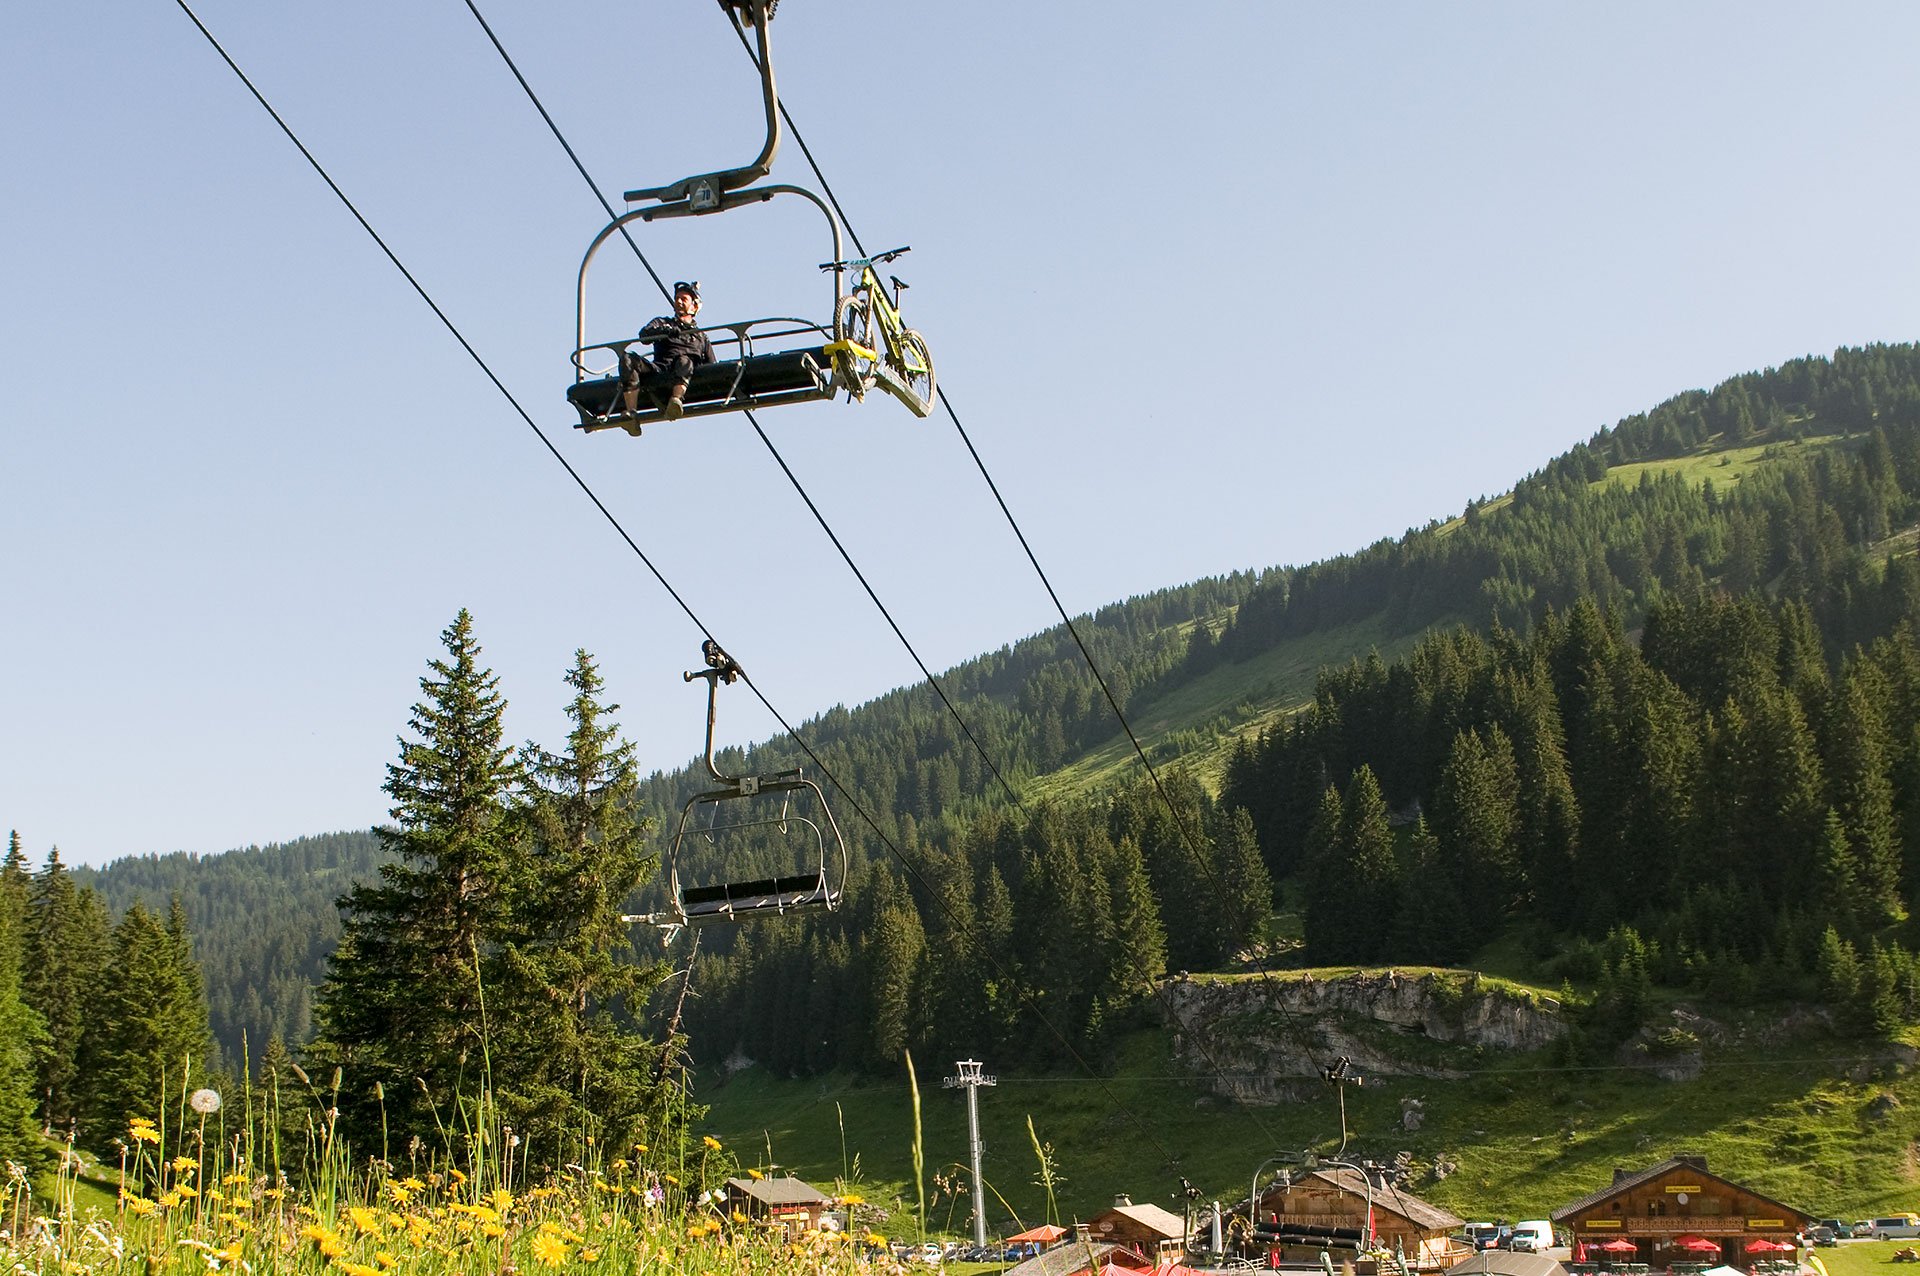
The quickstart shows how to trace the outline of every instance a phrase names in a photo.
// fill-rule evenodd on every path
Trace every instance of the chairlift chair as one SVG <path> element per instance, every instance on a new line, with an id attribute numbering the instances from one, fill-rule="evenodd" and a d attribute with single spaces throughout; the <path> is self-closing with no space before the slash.
<path id="1" fill-rule="evenodd" d="M 662 911 L 625 918 L 662 927 L 668 942 L 681 928 L 720 922 L 742 922 L 759 916 L 838 909 L 847 876 L 847 849 L 820 788 L 797 768 L 755 776 L 732 777 L 720 772 L 714 761 L 714 731 L 718 685 L 737 680 L 741 668 L 710 638 L 701 647 L 708 668 L 684 674 L 685 680 L 705 679 L 709 689 L 704 765 L 721 787 L 694 794 L 685 804 L 668 853 L 668 906 Z M 702 838 L 719 847 L 723 871 L 739 867 L 738 859 L 756 853 L 756 842 L 772 842 L 797 870 L 788 874 L 725 876 L 717 881 L 694 881 L 686 871 L 691 848 Z M 810 795 L 813 815 L 805 810 Z"/>
<path id="2" fill-rule="evenodd" d="M 781 139 L 780 115 L 771 62 L 767 24 L 777 0 L 722 0 L 737 28 L 742 9 L 756 31 L 767 129 L 763 150 L 753 161 L 741 167 L 687 177 L 665 186 L 624 192 L 627 203 L 651 202 L 614 218 L 593 240 L 579 268 L 576 301 L 575 377 L 566 397 L 581 417 L 576 428 L 589 432 L 618 428 L 638 437 L 645 425 L 664 419 L 667 389 L 662 376 L 642 376 L 636 403 L 630 410 L 622 400 L 620 376 L 626 350 L 641 343 L 637 336 L 589 344 L 584 290 L 588 270 L 602 244 L 630 223 L 724 212 L 788 195 L 804 198 L 819 209 L 831 228 L 835 263 L 844 259 L 843 231 L 835 212 L 812 191 L 785 184 L 753 185 L 769 176 Z M 719 354 L 732 356 L 695 370 L 683 395 L 684 417 L 695 417 L 832 398 L 843 390 L 860 397 L 872 386 L 872 352 L 849 343 L 843 315 L 849 293 L 845 269 L 834 270 L 834 299 L 824 322 L 781 316 L 703 327 Z"/>

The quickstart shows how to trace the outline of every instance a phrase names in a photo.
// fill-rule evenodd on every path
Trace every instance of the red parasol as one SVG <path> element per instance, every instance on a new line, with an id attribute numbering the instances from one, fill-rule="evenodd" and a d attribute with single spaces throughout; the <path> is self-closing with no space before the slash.
<path id="1" fill-rule="evenodd" d="M 1638 1249 L 1637 1243 L 1623 1238 L 1617 1238 L 1598 1244 L 1595 1248 L 1606 1252 L 1617 1253 L 1632 1252 Z"/>
<path id="2" fill-rule="evenodd" d="M 1702 1237 L 1687 1234 L 1676 1239 L 1675 1243 L 1680 1247 L 1693 1252 L 1719 1252 L 1722 1247 L 1718 1244 Z"/>
<path id="3" fill-rule="evenodd" d="M 1789 1243 L 1773 1241 L 1761 1238 L 1746 1243 L 1745 1250 L 1750 1253 L 1765 1252 L 1786 1252 L 1794 1250 L 1795 1246 Z"/>

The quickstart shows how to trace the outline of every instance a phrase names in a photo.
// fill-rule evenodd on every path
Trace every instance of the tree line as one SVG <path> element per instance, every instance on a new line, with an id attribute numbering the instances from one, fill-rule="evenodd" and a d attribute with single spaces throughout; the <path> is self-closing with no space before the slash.
<path id="1" fill-rule="evenodd" d="M 0 1157 L 28 1167 L 45 1164 L 43 1135 L 105 1150 L 133 1115 L 159 1119 L 168 1094 L 175 1096 L 169 1115 L 177 1127 L 180 1117 L 177 1096 L 213 1075 L 204 994 L 186 913 L 176 896 L 163 916 L 136 899 L 114 923 L 101 896 L 90 887 L 79 887 L 54 848 L 39 871 L 33 872 L 16 831 L 0 869 Z"/>

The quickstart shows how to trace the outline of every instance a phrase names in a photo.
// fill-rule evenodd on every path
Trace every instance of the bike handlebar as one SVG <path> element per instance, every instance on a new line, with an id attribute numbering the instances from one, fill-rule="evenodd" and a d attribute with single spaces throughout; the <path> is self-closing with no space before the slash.
<path id="1" fill-rule="evenodd" d="M 821 263 L 819 268 L 823 271 L 839 269 L 863 269 L 869 266 L 890 262 L 912 250 L 909 245 L 864 258 L 858 258 L 832 262 Z"/>

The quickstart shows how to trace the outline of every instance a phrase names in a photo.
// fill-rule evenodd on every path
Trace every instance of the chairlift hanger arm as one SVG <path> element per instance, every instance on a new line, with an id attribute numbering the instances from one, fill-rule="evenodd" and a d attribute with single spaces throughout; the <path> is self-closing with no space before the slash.
<path id="1" fill-rule="evenodd" d="M 768 22 L 770 5 L 761 0 L 743 0 L 742 7 L 749 11 L 756 33 L 766 119 L 766 139 L 760 154 L 753 162 L 743 167 L 692 176 L 666 186 L 625 192 L 623 198 L 629 203 L 647 200 L 663 202 L 689 201 L 688 211 L 698 213 L 723 211 L 729 206 L 723 197 L 769 175 L 781 141 L 779 106 L 770 56 Z M 729 16 L 738 30 L 739 18 L 732 5 L 727 5 Z"/>

